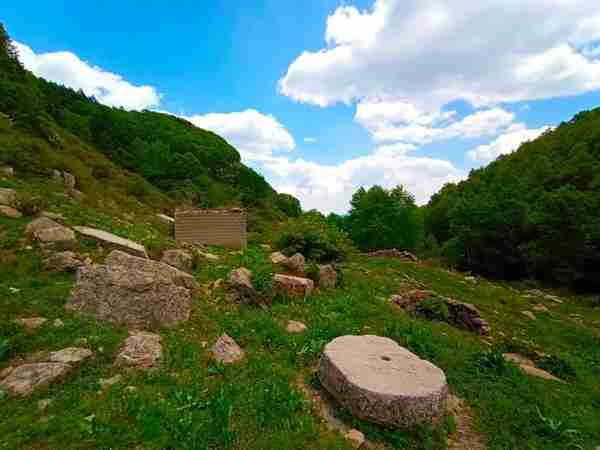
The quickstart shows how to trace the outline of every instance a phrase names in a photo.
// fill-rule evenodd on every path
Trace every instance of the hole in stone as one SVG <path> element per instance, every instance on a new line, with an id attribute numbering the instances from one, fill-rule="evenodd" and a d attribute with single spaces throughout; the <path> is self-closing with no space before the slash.
<path id="1" fill-rule="evenodd" d="M 381 356 L 381 359 L 385 361 L 391 361 L 391 358 L 387 356 Z"/>

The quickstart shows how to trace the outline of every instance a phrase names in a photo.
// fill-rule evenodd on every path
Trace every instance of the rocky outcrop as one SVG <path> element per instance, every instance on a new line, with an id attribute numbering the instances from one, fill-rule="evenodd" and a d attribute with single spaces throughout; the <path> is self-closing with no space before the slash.
<path id="1" fill-rule="evenodd" d="M 0 205 L 10 206 L 14 206 L 14 205 L 16 201 L 16 192 L 14 189 L 6 188 L 0 188 Z"/>
<path id="2" fill-rule="evenodd" d="M 39 217 L 30 222 L 26 228 L 26 234 L 31 235 L 42 244 L 56 244 L 61 245 L 66 248 L 70 248 L 76 244 L 76 237 L 74 232 L 69 228 L 60 224 L 49 218 L 45 217 Z"/>
<path id="3" fill-rule="evenodd" d="M 115 366 L 120 367 L 131 368 L 145 370 L 157 368 L 162 358 L 162 348 L 160 335 L 153 333 L 141 331 L 132 331 L 120 349 L 115 361 Z"/>
<path id="4" fill-rule="evenodd" d="M 211 349 L 211 352 L 214 358 L 219 362 L 226 364 L 234 363 L 244 358 L 245 353 L 233 339 L 228 334 L 224 334 L 220 336 Z"/>
<path id="5" fill-rule="evenodd" d="M 406 429 L 423 424 L 433 423 L 439 420 L 445 413 L 448 388 L 444 372 L 429 362 L 421 359 L 389 338 L 368 335 L 366 336 L 343 336 L 335 339 L 325 346 L 319 365 L 319 378 L 323 386 L 334 398 L 357 418 L 396 428 Z"/>
<path id="6" fill-rule="evenodd" d="M 275 274 L 273 277 L 273 284 L 275 289 L 291 297 L 307 298 L 311 294 L 314 288 L 314 283 L 311 279 L 305 278 L 282 274 Z"/>
<path id="7" fill-rule="evenodd" d="M 65 307 L 69 310 L 75 311 L 120 325 L 145 328 L 156 326 L 171 327 L 189 318 L 192 296 L 198 285 L 192 276 L 173 267 L 163 263 L 133 256 L 115 249 L 106 259 L 104 265 L 83 266 L 78 270 L 76 284 Z"/>
<path id="8" fill-rule="evenodd" d="M 393 295 L 390 299 L 390 301 L 408 312 L 419 314 L 428 317 L 427 308 L 423 308 L 419 305 L 425 300 L 432 299 L 443 303 L 448 311 L 447 321 L 454 326 L 472 331 L 482 336 L 489 335 L 491 330 L 488 322 L 483 319 L 479 310 L 471 304 L 462 302 L 452 299 L 439 296 L 434 291 L 424 290 L 414 290 L 398 295 Z"/>
<path id="9" fill-rule="evenodd" d="M 326 289 L 335 287 L 337 282 L 337 273 L 335 269 L 332 265 L 329 264 L 325 265 L 318 265 L 319 271 L 319 279 L 318 284 L 320 288 Z"/>
<path id="10" fill-rule="evenodd" d="M 371 252 L 365 254 L 365 256 L 372 257 L 384 257 L 401 259 L 416 262 L 419 260 L 415 255 L 410 252 L 406 251 L 400 251 L 394 248 L 392 249 L 387 249 L 379 250 Z"/>
<path id="11" fill-rule="evenodd" d="M 135 256 L 146 258 L 148 257 L 146 250 L 143 245 L 140 244 L 125 238 L 120 237 L 108 232 L 90 227 L 84 226 L 76 226 L 74 228 L 78 233 L 87 238 L 95 240 L 110 248 L 121 250 Z"/>
<path id="12" fill-rule="evenodd" d="M 2 371 L 0 378 L 0 387 L 13 395 L 28 396 L 36 389 L 61 379 L 77 365 L 94 354 L 88 349 L 71 347 L 55 352 L 50 353 L 43 361 L 23 364 L 15 368 L 11 367 Z"/>
<path id="13" fill-rule="evenodd" d="M 180 249 L 172 249 L 164 252 L 161 261 L 174 267 L 180 270 L 187 272 L 192 272 L 194 267 L 194 258 L 188 251 Z"/>

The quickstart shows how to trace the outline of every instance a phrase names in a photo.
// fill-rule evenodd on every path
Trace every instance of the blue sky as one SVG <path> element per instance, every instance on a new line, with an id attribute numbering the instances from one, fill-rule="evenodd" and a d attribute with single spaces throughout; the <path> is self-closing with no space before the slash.
<path id="1" fill-rule="evenodd" d="M 286 2 L 282 0 L 194 2 L 125 1 L 83 2 L 65 1 L 43 2 L 22 0 L 0 7 L 0 19 L 18 45 L 23 63 L 36 74 L 96 95 L 104 103 L 135 109 L 154 109 L 185 117 L 197 125 L 223 135 L 240 150 L 243 160 L 263 174 L 278 189 L 299 196 L 305 208 L 344 212 L 355 189 L 361 185 L 381 184 L 388 187 L 404 183 L 421 204 L 446 182 L 461 180 L 471 168 L 481 166 L 583 110 L 600 104 L 600 6 L 584 0 L 546 0 L 481 2 L 438 0 L 389 0 Z"/>

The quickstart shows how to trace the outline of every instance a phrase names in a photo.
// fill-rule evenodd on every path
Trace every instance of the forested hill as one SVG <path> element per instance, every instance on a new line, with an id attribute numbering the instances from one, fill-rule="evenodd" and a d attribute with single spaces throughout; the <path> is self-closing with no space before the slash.
<path id="1" fill-rule="evenodd" d="M 300 210 L 299 201 L 286 194 L 277 194 L 261 175 L 241 163 L 239 153 L 222 138 L 211 132 L 197 128 L 187 121 L 168 115 L 149 111 L 135 112 L 105 106 L 79 92 L 36 77 L 21 66 L 7 34 L 0 23 L 0 111 L 9 117 L 13 126 L 26 136 L 42 140 L 64 156 L 78 146 L 77 139 L 91 151 L 101 152 L 120 168 L 135 172 L 177 201 L 188 201 L 198 206 L 209 207 L 241 205 L 252 208 L 270 217 L 299 214 Z M 38 151 L 14 139 L 0 148 L 0 161 L 13 165 L 25 172 L 47 171 L 47 167 L 41 167 Z M 108 178 L 107 169 L 97 168 L 93 176 L 98 179 Z"/>
<path id="2" fill-rule="evenodd" d="M 600 108 L 578 114 L 573 119 L 546 133 L 535 140 L 524 144 L 514 153 L 501 157 L 487 167 L 472 171 L 467 180 L 455 185 L 448 185 L 432 198 L 426 208 L 426 231 L 436 238 L 449 258 L 462 267 L 488 275 L 503 278 L 534 277 L 557 283 L 566 283 L 581 289 L 600 289 Z"/>

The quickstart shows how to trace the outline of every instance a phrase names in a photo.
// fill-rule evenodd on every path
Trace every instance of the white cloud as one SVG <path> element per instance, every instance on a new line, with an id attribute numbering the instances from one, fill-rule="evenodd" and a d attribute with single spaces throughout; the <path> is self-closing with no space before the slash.
<path id="1" fill-rule="evenodd" d="M 306 137 L 302 140 L 306 143 L 316 143 L 317 141 L 317 139 L 312 137 Z"/>
<path id="2" fill-rule="evenodd" d="M 328 18 L 325 36 L 326 47 L 318 51 L 305 51 L 292 62 L 279 84 L 280 92 L 297 101 L 327 106 L 340 102 L 350 103 L 376 99 L 406 102 L 430 113 L 455 100 L 464 100 L 478 107 L 500 103 L 579 94 L 600 88 L 600 61 L 591 57 L 600 37 L 600 2 L 587 0 L 513 0 L 495 1 L 441 0 L 375 0 L 372 9 L 361 11 L 352 6 L 341 6 Z"/>
<path id="3" fill-rule="evenodd" d="M 111 106 L 122 107 L 133 110 L 139 110 L 157 106 L 160 102 L 160 95 L 154 87 L 146 85 L 136 86 L 125 80 L 121 76 L 91 65 L 81 59 L 73 53 L 65 51 L 42 53 L 37 54 L 28 46 L 18 42 L 14 42 L 19 54 L 19 58 L 25 67 L 36 75 L 46 79 L 77 90 L 82 90 L 87 96 L 93 96 L 101 103 Z"/>
<path id="4" fill-rule="evenodd" d="M 524 124 L 514 124 L 506 133 L 501 135 L 496 139 L 490 143 L 485 145 L 481 145 L 467 153 L 468 158 L 472 161 L 486 163 L 491 161 L 503 154 L 507 154 L 513 152 L 519 148 L 522 143 L 533 140 L 552 127 L 547 126 L 535 129 L 528 129 Z"/>
<path id="5" fill-rule="evenodd" d="M 196 115 L 185 118 L 197 126 L 212 131 L 222 136 L 231 144 L 239 150 L 244 161 L 260 161 L 270 159 L 277 151 L 292 151 L 295 147 L 295 142 L 292 136 L 287 130 L 274 116 L 263 114 L 253 109 L 248 109 L 244 111 L 225 113 L 211 113 L 203 115 Z"/>
<path id="6" fill-rule="evenodd" d="M 377 150 L 369 155 L 348 160 L 336 165 L 322 165 L 301 159 L 291 161 L 285 158 L 276 158 L 264 163 L 269 179 L 278 191 L 290 193 L 300 199 L 304 209 L 317 209 L 324 212 L 334 212 L 343 213 L 347 211 L 353 193 L 361 186 L 368 187 L 377 184 L 387 188 L 402 184 L 415 196 L 418 203 L 422 204 L 446 183 L 459 181 L 465 177 L 464 173 L 455 167 L 450 162 L 431 158 L 410 156 L 405 153 L 410 149 L 393 148 L 389 146 Z"/>
<path id="7" fill-rule="evenodd" d="M 357 105 L 355 119 L 370 132 L 376 141 L 398 141 L 424 144 L 439 140 L 445 140 L 453 138 L 472 138 L 495 134 L 510 125 L 515 118 L 514 114 L 498 107 L 477 111 L 459 120 L 455 120 L 455 111 L 439 112 L 441 111 L 425 112 L 412 105 L 404 102 L 362 102 Z"/>

